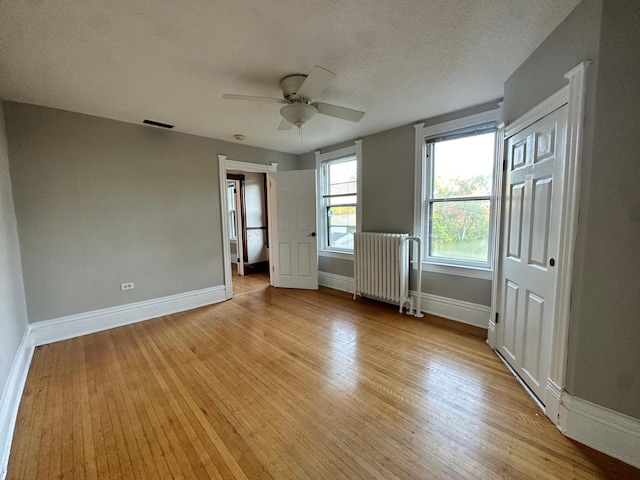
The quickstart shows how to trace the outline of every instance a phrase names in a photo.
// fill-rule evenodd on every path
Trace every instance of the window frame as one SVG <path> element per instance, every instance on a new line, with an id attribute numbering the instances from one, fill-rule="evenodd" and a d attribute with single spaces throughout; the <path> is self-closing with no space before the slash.
<path id="1" fill-rule="evenodd" d="M 322 153 L 319 151 L 315 151 L 316 163 L 317 195 L 318 223 L 317 221 L 318 243 L 318 255 L 321 256 L 353 260 L 353 250 L 336 248 L 328 246 L 328 224 L 325 213 L 327 205 L 326 203 L 325 192 L 326 185 L 323 167 L 327 164 L 351 156 L 355 156 L 357 172 L 356 189 L 356 232 L 360 232 L 361 228 L 362 208 L 361 210 L 362 187 L 362 139 L 355 140 L 353 145 L 328 152 Z"/>
<path id="2" fill-rule="evenodd" d="M 416 150 L 415 175 L 414 232 L 423 238 L 424 246 L 421 262 L 421 271 L 449 274 L 473 278 L 492 279 L 495 254 L 495 236 L 498 232 L 498 228 L 496 215 L 499 183 L 498 179 L 502 172 L 502 162 L 499 158 L 500 154 L 499 142 L 502 137 L 501 130 L 498 125 L 499 121 L 500 109 L 496 109 L 438 124 L 427 126 L 423 123 L 414 125 L 415 131 L 415 146 Z M 489 243 L 489 253 L 487 262 L 466 261 L 461 259 L 448 259 L 440 257 L 433 257 L 428 255 L 430 239 L 428 233 L 429 220 L 428 211 L 430 204 L 428 194 L 431 187 L 431 159 L 426 155 L 432 144 L 427 144 L 427 140 L 440 136 L 446 136 L 459 131 L 470 130 L 478 126 L 494 123 L 496 127 L 496 133 L 494 153 L 493 178 L 492 191 L 490 196 Z M 470 201 L 476 197 L 469 197 Z"/>
<path id="3" fill-rule="evenodd" d="M 227 197 L 228 213 L 227 213 L 229 225 L 229 239 L 232 241 L 237 241 L 237 222 L 236 218 L 237 213 L 236 200 L 236 187 L 235 180 L 227 180 Z M 232 209 L 230 201 L 233 197 L 233 207 Z M 233 190 L 233 192 L 229 194 L 229 189 Z"/>

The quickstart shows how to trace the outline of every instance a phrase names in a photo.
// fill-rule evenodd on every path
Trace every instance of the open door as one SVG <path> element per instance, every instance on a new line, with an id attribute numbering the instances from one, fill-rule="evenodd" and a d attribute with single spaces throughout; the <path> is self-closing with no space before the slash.
<path id="1" fill-rule="evenodd" d="M 269 174 L 269 200 L 271 217 L 269 221 L 271 238 L 271 270 L 271 284 L 276 287 L 318 290 L 318 271 L 316 222 L 316 170 L 301 170 L 274 173 Z"/>

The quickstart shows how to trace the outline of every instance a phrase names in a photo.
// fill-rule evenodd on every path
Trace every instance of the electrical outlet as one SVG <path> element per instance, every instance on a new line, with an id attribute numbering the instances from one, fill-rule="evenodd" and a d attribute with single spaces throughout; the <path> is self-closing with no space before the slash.
<path id="1" fill-rule="evenodd" d="M 127 290 L 134 289 L 134 283 L 132 282 L 128 282 L 130 283 L 122 283 L 120 286 L 120 290 L 122 291 Z"/>

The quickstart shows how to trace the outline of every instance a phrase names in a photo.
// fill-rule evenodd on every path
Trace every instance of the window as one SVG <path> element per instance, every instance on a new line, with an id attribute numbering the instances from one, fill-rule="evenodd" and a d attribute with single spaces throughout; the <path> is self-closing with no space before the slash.
<path id="1" fill-rule="evenodd" d="M 231 240 L 236 240 L 237 238 L 236 216 L 235 197 L 235 182 L 227 182 L 227 193 L 228 197 L 227 200 L 228 208 L 229 236 Z"/>
<path id="2" fill-rule="evenodd" d="M 488 112 L 438 126 L 417 129 L 420 159 L 417 171 L 421 173 L 421 183 L 416 230 L 422 237 L 425 244 L 423 259 L 425 270 L 437 271 L 489 278 L 493 260 L 494 210 L 494 200 L 496 133 L 495 112 Z M 484 269 L 487 273 L 477 272 Z"/>
<path id="3" fill-rule="evenodd" d="M 354 146 L 323 154 L 316 152 L 316 157 L 318 172 L 318 179 L 319 253 L 328 255 L 335 254 L 352 254 L 354 246 L 354 233 L 359 230 L 359 190 L 360 140 Z"/>
<path id="4" fill-rule="evenodd" d="M 338 250 L 353 250 L 353 235 L 356 230 L 357 184 L 357 162 L 354 155 L 326 162 L 322 165 L 322 173 L 324 185 L 323 199 L 324 207 L 322 213 L 325 217 L 326 229 L 326 246 Z"/>

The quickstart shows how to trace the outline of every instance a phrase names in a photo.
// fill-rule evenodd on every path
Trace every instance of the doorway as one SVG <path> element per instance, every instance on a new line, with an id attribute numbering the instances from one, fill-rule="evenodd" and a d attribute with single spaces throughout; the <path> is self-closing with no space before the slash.
<path id="1" fill-rule="evenodd" d="M 542 403 L 546 404 L 547 380 L 550 376 L 558 273 L 557 262 L 560 245 L 560 212 L 564 196 L 563 179 L 566 151 L 568 107 L 565 105 L 507 139 L 507 158 L 504 189 L 503 222 L 498 285 L 499 311 L 503 318 L 498 324 L 497 349 Z"/>
<path id="2" fill-rule="evenodd" d="M 271 284 L 269 269 L 270 254 L 269 247 L 268 200 L 266 173 L 277 171 L 277 164 L 265 165 L 230 160 L 224 155 L 218 155 L 219 161 L 221 211 L 223 215 L 222 227 L 223 241 L 224 275 L 226 298 L 266 288 Z"/>
<path id="3" fill-rule="evenodd" d="M 502 201 L 497 206 L 500 222 L 501 240 L 494 270 L 491 314 L 488 327 L 488 344 L 504 357 L 516 356 L 514 369 L 520 377 L 535 377 L 535 389 L 546 416 L 559 426 L 562 414 L 566 416 L 567 408 L 562 402 L 565 392 L 570 304 L 574 254 L 578 221 L 578 205 L 586 86 L 585 75 L 590 62 L 586 60 L 565 74 L 568 84 L 504 128 L 505 166 L 504 176 L 498 177 Z M 554 170 L 540 176 L 533 165 L 550 159 L 559 153 L 563 158 L 561 162 L 554 162 Z M 548 280 L 538 278 L 520 285 L 519 281 L 526 262 L 526 268 L 537 269 L 534 276 L 544 276 L 546 271 L 554 272 Z M 541 349 L 520 346 L 527 336 L 538 341 Z M 524 176 L 508 178 L 508 172 L 513 172 L 528 163 Z M 550 323 L 535 322 L 548 314 L 552 315 Z M 543 283 L 547 281 L 554 283 L 552 293 Z M 554 115 L 562 118 L 556 118 L 557 131 L 550 123 Z M 565 136 L 564 144 L 557 142 L 559 135 Z M 528 233 L 519 229 L 528 223 Z M 539 240 L 548 237 L 548 243 Z M 517 265 L 519 256 L 522 267 Z M 546 205 L 552 210 L 545 212 Z"/>
<path id="4" fill-rule="evenodd" d="M 269 285 L 269 238 L 267 208 L 266 174 L 258 172 L 248 172 L 240 170 L 227 170 L 229 227 L 232 276 L 232 281 L 235 295 L 247 293 L 265 288 Z"/>

